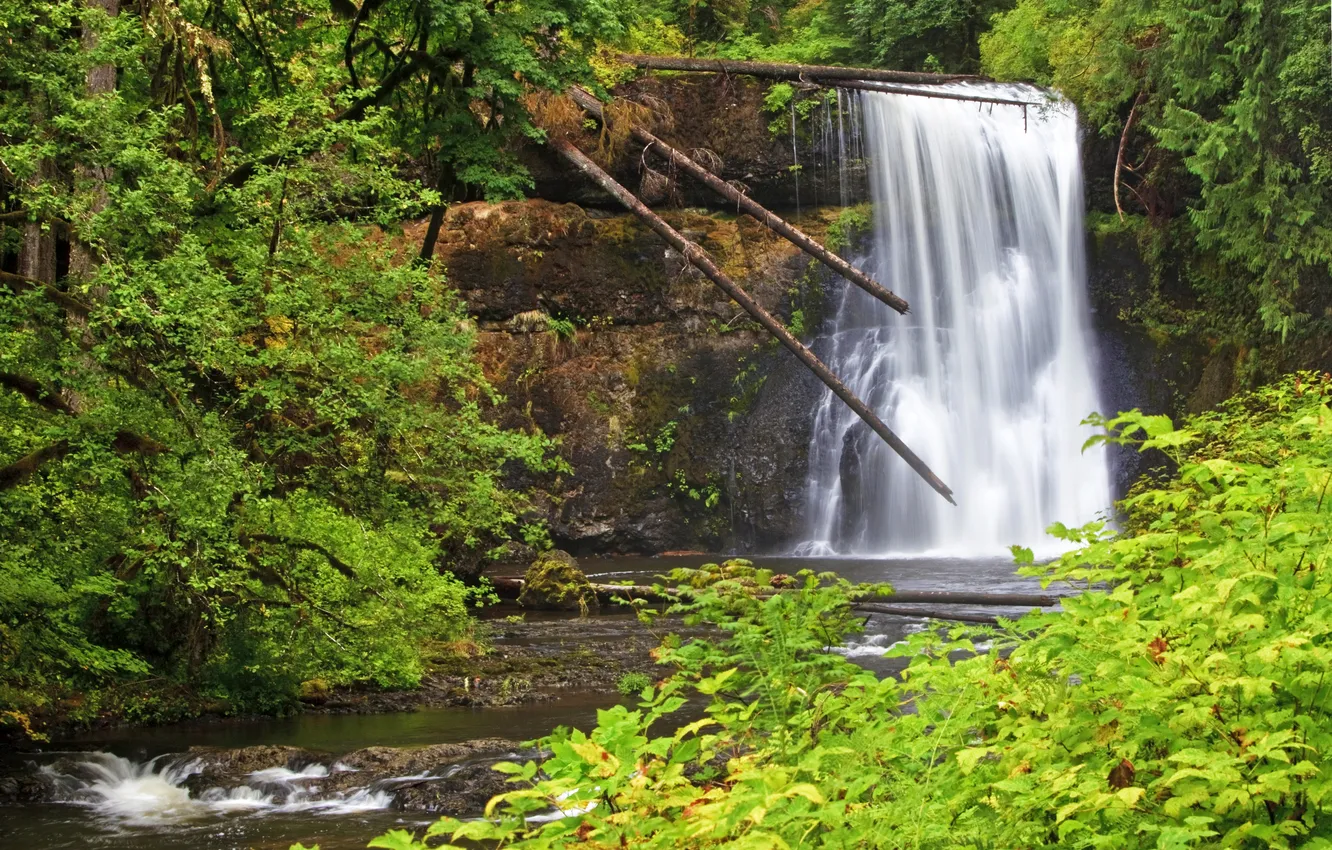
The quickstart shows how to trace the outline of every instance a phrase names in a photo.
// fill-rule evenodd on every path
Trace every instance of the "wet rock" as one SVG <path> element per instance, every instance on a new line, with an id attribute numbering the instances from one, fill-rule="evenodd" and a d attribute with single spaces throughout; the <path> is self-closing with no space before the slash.
<path id="1" fill-rule="evenodd" d="M 523 589 L 518 601 L 524 607 L 549 610 L 574 610 L 584 613 L 599 606 L 595 590 L 572 556 L 560 549 L 540 554 L 526 572 Z"/>
<path id="2" fill-rule="evenodd" d="M 351 770 L 373 778 L 392 778 L 434 771 L 467 759 L 487 755 L 497 756 L 516 751 L 519 744 L 506 739 L 490 738 L 449 744 L 440 744 L 417 748 L 404 748 L 377 746 L 362 749 L 339 757 L 336 764 Z"/>
<path id="3" fill-rule="evenodd" d="M 223 749 L 207 747 L 192 747 L 183 757 L 195 761 L 199 769 L 184 780 L 183 784 L 194 798 L 200 797 L 211 788 L 233 788 L 251 784 L 250 775 L 259 771 L 280 768 L 297 771 L 311 764 L 328 763 L 328 754 L 291 746 L 260 745 L 235 749 Z"/>
<path id="4" fill-rule="evenodd" d="M 55 783 L 50 776 L 29 771 L 0 777 L 0 804 L 38 803 L 50 800 L 55 791 Z"/>
<path id="5" fill-rule="evenodd" d="M 477 816 L 483 813 L 488 802 L 492 797 L 514 789 L 507 776 L 494 770 L 492 762 L 458 765 L 445 772 L 443 776 L 413 783 L 398 788 L 394 794 L 392 808 L 402 811 L 418 811 L 457 817 Z"/>

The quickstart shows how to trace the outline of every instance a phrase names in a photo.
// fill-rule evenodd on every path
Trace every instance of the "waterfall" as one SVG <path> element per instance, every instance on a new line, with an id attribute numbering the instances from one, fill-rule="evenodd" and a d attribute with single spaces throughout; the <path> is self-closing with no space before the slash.
<path id="1" fill-rule="evenodd" d="M 849 285 L 817 350 L 834 371 L 957 493 L 958 507 L 945 503 L 829 392 L 816 411 L 807 482 L 808 526 L 799 554 L 872 555 L 930 553 L 970 556 L 1002 555 L 1010 543 L 1049 552 L 1055 547 L 1043 529 L 1057 520 L 1073 526 L 1093 519 L 1112 504 L 1103 450 L 1080 451 L 1091 431 L 1078 423 L 1099 407 L 1086 307 L 1081 176 L 1076 113 L 1064 102 L 1029 109 L 868 92 L 859 96 L 875 229 L 865 268 L 911 304 L 911 314 L 903 317 Z M 1030 88 L 986 86 L 999 97 L 1044 100 L 1046 94 Z"/>

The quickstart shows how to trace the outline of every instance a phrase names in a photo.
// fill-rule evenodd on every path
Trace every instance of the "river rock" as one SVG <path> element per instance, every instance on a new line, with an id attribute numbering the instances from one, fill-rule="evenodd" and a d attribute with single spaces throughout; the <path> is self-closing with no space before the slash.
<path id="1" fill-rule="evenodd" d="M 196 799 L 211 788 L 232 788 L 250 784 L 249 776 L 257 771 L 279 768 L 298 770 L 311 764 L 328 762 L 332 759 L 329 754 L 298 747 L 286 746 L 259 745 L 244 748 L 224 749 L 205 747 L 193 747 L 183 756 L 196 762 L 199 769 L 184 780 L 183 784 Z"/>
<path id="2" fill-rule="evenodd" d="M 366 776 L 383 779 L 433 772 L 468 759 L 484 757 L 498 757 L 519 751 L 518 743 L 506 739 L 490 738 L 456 743 L 440 744 L 417 748 L 404 748 L 377 746 L 361 749 L 337 758 L 337 765 L 348 773 L 354 771 L 363 775 L 356 784 L 363 784 Z"/>
<path id="3" fill-rule="evenodd" d="M 575 610 L 585 614 L 589 609 L 596 609 L 599 604 L 593 587 L 572 556 L 560 549 L 540 554 L 526 572 L 523 588 L 518 601 L 525 607 L 537 609 L 560 610 Z"/>
<path id="4" fill-rule="evenodd" d="M 11 775 L 0 776 L 0 804 L 12 804 L 44 802 L 50 800 L 55 790 L 55 784 L 51 777 L 45 774 L 28 772 Z"/>
<path id="5" fill-rule="evenodd" d="M 514 789 L 507 776 L 492 769 L 494 762 L 489 762 L 461 764 L 450 769 L 438 779 L 430 779 L 399 787 L 394 794 L 392 807 L 400 811 L 418 811 L 458 817 L 483 815 L 487 802 L 495 796 Z"/>

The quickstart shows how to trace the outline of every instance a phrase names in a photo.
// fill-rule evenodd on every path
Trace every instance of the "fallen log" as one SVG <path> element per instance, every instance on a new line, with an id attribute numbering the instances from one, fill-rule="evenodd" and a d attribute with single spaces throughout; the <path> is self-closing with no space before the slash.
<path id="1" fill-rule="evenodd" d="M 974 614 L 958 612 L 951 612 L 935 609 L 908 607 L 888 605 L 856 606 L 857 612 L 866 612 L 896 616 L 930 619 L 934 619 L 983 624 L 997 625 L 998 621 L 996 617 L 981 614 Z"/>
<path id="2" fill-rule="evenodd" d="M 935 84 L 970 81 L 982 81 L 986 78 L 967 75 L 953 75 L 833 66 L 805 65 L 785 63 L 740 61 L 705 58 L 679 57 L 635 54 L 623 54 L 618 57 L 621 62 L 646 70 L 725 73 L 809 83 L 813 79 L 836 80 L 859 80 L 892 83 Z"/>
<path id="3" fill-rule="evenodd" d="M 1042 105 L 1038 102 L 1000 98 L 947 91 L 934 91 L 880 83 L 855 80 L 836 80 L 824 78 L 812 81 L 819 85 L 831 88 L 838 88 L 906 95 L 987 104 L 1020 106 L 1025 107 Z"/>
<path id="4" fill-rule="evenodd" d="M 859 270 L 792 225 L 698 164 L 694 160 L 641 127 L 634 126 L 631 134 L 650 151 L 665 159 L 737 206 L 826 266 L 900 313 L 907 314 L 909 304 L 870 276 Z M 600 121 L 605 121 L 601 104 L 591 93 L 574 86 L 569 93 L 578 106 Z"/>
<path id="5" fill-rule="evenodd" d="M 723 273 L 703 249 L 680 234 L 567 140 L 554 138 L 550 143 L 569 163 L 614 197 L 684 256 L 689 263 L 700 270 L 786 347 L 898 454 L 922 479 L 951 504 L 956 504 L 951 489 L 866 405 L 777 320 L 768 313 L 744 290 Z"/>
<path id="6" fill-rule="evenodd" d="M 1014 607 L 1045 607 L 1058 605 L 1061 597 L 1054 594 L 992 593 L 964 591 L 905 591 L 895 591 L 887 597 L 873 597 L 888 602 L 951 604 L 960 605 Z M 864 601 L 856 601 L 857 605 L 868 604 L 870 599 L 865 597 Z"/>
<path id="7" fill-rule="evenodd" d="M 921 604 L 962 605 L 981 607 L 1051 607 L 1059 604 L 1061 597 L 1054 594 L 991 593 L 963 591 L 920 591 L 907 590 L 895 592 L 888 596 L 877 595 L 857 597 L 853 603 L 855 607 L 869 610 L 875 604 Z M 696 591 L 688 587 L 664 588 L 658 586 L 636 585 L 592 584 L 592 588 L 603 601 L 616 599 L 637 600 L 652 602 L 671 602 L 680 597 L 690 596 Z M 499 594 L 506 598 L 516 598 L 522 591 L 524 578 L 496 577 L 489 579 Z M 770 595 L 781 590 L 762 591 L 759 595 Z"/>

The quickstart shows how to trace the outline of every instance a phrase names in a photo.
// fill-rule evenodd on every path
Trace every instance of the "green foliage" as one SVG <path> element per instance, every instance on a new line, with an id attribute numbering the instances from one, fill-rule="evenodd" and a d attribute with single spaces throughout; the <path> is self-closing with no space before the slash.
<path id="1" fill-rule="evenodd" d="M 869 230 L 872 225 L 872 209 L 868 202 L 842 209 L 835 220 L 829 225 L 825 245 L 831 251 L 840 252 L 852 246 L 858 238 Z"/>
<path id="2" fill-rule="evenodd" d="M 323 1 L 128 4 L 111 20 L 77 0 L 5 3 L 0 16 L 9 47 L 0 58 L 0 195 L 5 269 L 0 288 L 0 713 L 14 723 L 74 692 L 183 685 L 235 709 L 278 709 L 292 701 L 302 680 L 404 687 L 420 678 L 419 642 L 459 631 L 471 592 L 456 577 L 517 531 L 529 500 L 505 485 L 517 471 L 551 469 L 548 440 L 498 429 L 489 419 L 497 399 L 473 359 L 471 324 L 437 267 L 405 256 L 394 223 L 435 211 L 452 194 L 512 196 L 527 183 L 512 146 L 533 132 L 520 97 L 533 87 L 557 88 L 591 76 L 586 58 L 595 41 L 623 33 L 622 9 L 584 0 L 541 0 L 520 4 L 402 0 L 363 4 L 353 20 Z"/>
<path id="3" fill-rule="evenodd" d="M 549 331 L 556 338 L 561 340 L 572 341 L 576 339 L 577 327 L 573 320 L 566 318 L 558 318 L 547 316 L 547 323 Z"/>
<path id="4" fill-rule="evenodd" d="M 627 697 L 637 696 L 652 685 L 652 680 L 646 673 L 636 671 L 623 674 L 617 681 L 616 688 L 621 695 Z"/>
<path id="5" fill-rule="evenodd" d="M 698 589 L 674 609 L 692 622 L 715 623 L 723 637 L 663 646 L 663 661 L 676 671 L 638 705 L 602 711 L 592 732 L 561 730 L 544 742 L 545 760 L 501 767 L 515 788 L 492 802 L 483 821 L 442 820 L 427 830 L 433 841 L 499 841 L 514 847 L 808 846 L 922 848 L 1004 848 L 1326 847 L 1332 834 L 1325 812 L 1332 758 L 1332 687 L 1327 680 L 1332 638 L 1332 545 L 1324 512 L 1332 473 L 1332 380 L 1301 374 L 1176 428 L 1164 417 L 1125 414 L 1109 421 L 1107 439 L 1167 453 L 1179 466 L 1176 476 L 1142 484 L 1126 501 L 1127 531 L 1112 535 L 1101 524 L 1051 530 L 1081 547 L 1049 565 L 1027 565 L 1022 571 L 1080 591 L 1065 598 L 1062 612 L 1033 614 L 995 628 L 924 631 L 890 652 L 910 660 L 901 678 L 880 678 L 828 651 L 861 627 L 851 599 L 867 592 L 825 575 L 771 576 L 741 562 L 676 573 L 671 579 Z M 709 699 L 705 717 L 663 736 L 652 733 L 691 697 Z M 567 817 L 529 825 L 524 816 L 558 809 Z M 397 847 L 425 846 L 400 832 Z"/>
<path id="6" fill-rule="evenodd" d="M 1302 0 L 1288 3 L 1190 0 L 1155 3 L 1142 0 L 1021 0 L 1015 9 L 997 18 L 992 32 L 980 40 L 986 72 L 1000 78 L 1031 80 L 1060 88 L 1108 136 L 1119 137 L 1132 108 L 1136 123 L 1127 153 L 1126 202 L 1158 222 L 1170 245 L 1166 251 L 1206 305 L 1212 334 L 1246 340 L 1268 333 L 1277 341 L 1324 332 L 1328 276 L 1332 268 L 1332 232 L 1324 224 L 1332 210 L 1332 120 L 1324 107 L 1332 93 L 1327 3 Z M 1175 234 L 1163 222 L 1179 211 L 1188 226 Z"/>

